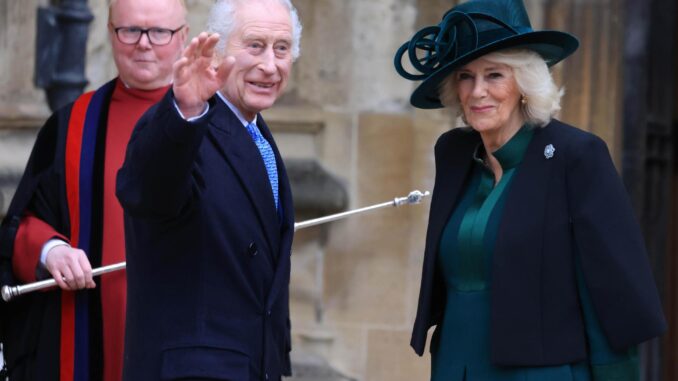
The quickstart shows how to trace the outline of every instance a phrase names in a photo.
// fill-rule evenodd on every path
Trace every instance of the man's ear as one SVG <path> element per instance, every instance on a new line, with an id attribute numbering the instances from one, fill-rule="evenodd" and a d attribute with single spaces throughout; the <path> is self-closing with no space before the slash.
<path id="1" fill-rule="evenodd" d="M 174 39 L 180 38 L 182 40 L 181 43 L 182 48 L 184 48 L 188 45 L 186 44 L 191 42 L 190 41 L 188 35 L 190 27 L 187 22 L 181 29 L 181 30 L 177 31 L 175 35 L 174 34 Z"/>
<path id="2" fill-rule="evenodd" d="M 116 38 L 114 29 L 113 25 L 110 21 L 107 24 L 107 28 L 109 41 L 112 45 L 114 39 Z"/>

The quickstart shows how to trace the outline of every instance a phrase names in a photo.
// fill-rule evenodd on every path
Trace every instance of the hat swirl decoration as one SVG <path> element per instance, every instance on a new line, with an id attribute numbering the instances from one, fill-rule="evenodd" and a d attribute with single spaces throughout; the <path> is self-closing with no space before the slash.
<path id="1" fill-rule="evenodd" d="M 413 92 L 410 102 L 413 106 L 425 109 L 440 108 L 444 106 L 439 101 L 438 87 L 443 80 L 456 69 L 473 60 L 494 51 L 509 48 L 533 50 L 542 56 L 549 66 L 560 61 L 575 51 L 580 43 L 572 34 L 553 30 L 533 31 L 526 10 L 521 0 L 471 0 L 454 7 L 447 12 L 438 25 L 425 27 L 417 32 L 397 50 L 394 59 L 395 68 L 399 75 L 409 80 L 424 80 Z M 402 60 L 406 56 L 411 66 L 420 73 L 409 72 L 404 68 Z"/>
<path id="2" fill-rule="evenodd" d="M 394 64 L 398 73 L 405 78 L 411 80 L 420 80 L 425 78 L 439 68 L 441 64 L 447 62 L 457 56 L 458 52 L 457 39 L 457 28 L 461 28 L 465 27 L 469 28 L 471 37 L 477 47 L 477 29 L 473 20 L 469 15 L 455 11 L 451 11 L 446 14 L 439 26 L 432 26 L 424 28 L 416 33 L 411 40 L 403 44 L 397 51 Z M 402 64 L 402 58 L 406 51 L 408 54 L 408 58 L 413 67 L 423 74 L 412 74 L 406 71 Z M 418 51 L 423 51 L 425 56 L 420 59 L 418 55 Z"/>
<path id="3" fill-rule="evenodd" d="M 478 13 L 473 15 L 455 11 L 448 11 L 439 26 L 432 26 L 424 28 L 415 34 L 410 41 L 406 42 L 398 49 L 394 62 L 398 73 L 405 78 L 411 80 L 422 80 L 439 68 L 443 64 L 455 59 L 459 53 L 459 45 L 457 41 L 458 29 L 465 28 L 469 30 L 467 37 L 472 49 L 478 49 L 478 29 L 472 17 L 485 19 L 511 31 L 517 33 L 512 27 L 491 16 Z M 408 57 L 413 67 L 423 74 L 412 74 L 406 71 L 402 65 L 402 56 L 408 51 Z M 426 52 L 425 57 L 419 58 L 417 54 L 419 50 Z"/>

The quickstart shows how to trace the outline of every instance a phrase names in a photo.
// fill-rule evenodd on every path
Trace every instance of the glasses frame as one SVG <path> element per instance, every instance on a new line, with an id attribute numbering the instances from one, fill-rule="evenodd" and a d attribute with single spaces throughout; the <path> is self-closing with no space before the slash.
<path id="1" fill-rule="evenodd" d="M 127 45 L 134 45 L 138 44 L 144 34 L 145 34 L 150 44 L 156 46 L 164 46 L 170 44 L 175 34 L 186 26 L 186 24 L 183 24 L 176 29 L 172 29 L 156 27 L 148 28 L 146 29 L 134 26 L 122 27 L 116 27 L 111 24 L 115 33 L 116 37 L 120 43 Z M 121 39 L 119 32 L 125 29 L 139 29 L 139 35 L 135 42 L 126 42 Z M 170 36 L 169 40 L 165 43 L 159 44 L 154 42 L 149 32 L 152 30 L 170 32 Z"/>

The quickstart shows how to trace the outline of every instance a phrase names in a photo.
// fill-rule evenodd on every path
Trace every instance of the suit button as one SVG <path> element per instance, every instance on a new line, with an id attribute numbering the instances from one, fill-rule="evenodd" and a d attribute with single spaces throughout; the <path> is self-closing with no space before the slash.
<path id="1" fill-rule="evenodd" d="M 265 374 L 265 379 L 268 380 L 269 378 L 268 373 Z"/>
<path id="2" fill-rule="evenodd" d="M 272 315 L 272 311 L 271 310 L 267 310 L 267 315 L 270 316 Z"/>
<path id="3" fill-rule="evenodd" d="M 248 254 L 254 257 L 254 256 L 258 255 L 258 250 L 257 245 L 253 242 L 251 242 L 248 247 Z"/>

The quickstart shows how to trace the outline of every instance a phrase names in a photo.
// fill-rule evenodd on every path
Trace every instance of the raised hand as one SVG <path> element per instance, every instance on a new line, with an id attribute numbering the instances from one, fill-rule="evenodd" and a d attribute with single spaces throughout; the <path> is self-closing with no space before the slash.
<path id="1" fill-rule="evenodd" d="M 218 61 L 214 56 L 215 47 L 220 38 L 218 34 L 209 35 L 204 31 L 190 41 L 190 43 L 183 52 L 181 57 L 173 66 L 173 90 L 176 102 L 184 117 L 188 118 L 199 115 L 205 108 L 206 101 L 223 87 L 235 60 L 232 56 Z"/>
<path id="2" fill-rule="evenodd" d="M 76 290 L 86 288 L 93 288 L 96 286 L 93 280 L 91 264 L 83 250 L 64 245 L 60 245 L 50 249 L 45 260 L 45 266 L 60 287 L 65 290 Z"/>

